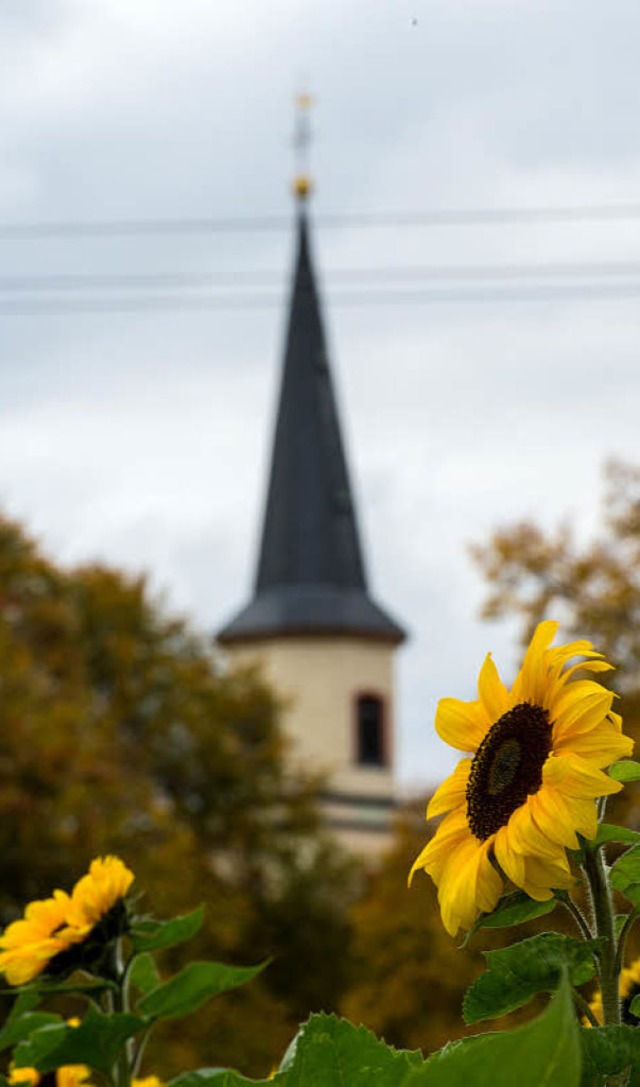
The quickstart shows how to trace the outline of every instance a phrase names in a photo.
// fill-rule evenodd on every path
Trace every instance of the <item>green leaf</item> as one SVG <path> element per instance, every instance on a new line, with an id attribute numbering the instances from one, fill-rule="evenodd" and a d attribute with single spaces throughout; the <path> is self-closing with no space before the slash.
<path id="1" fill-rule="evenodd" d="M 629 1008 L 630 1013 L 640 1019 L 640 993 L 633 998 Z"/>
<path id="2" fill-rule="evenodd" d="M 632 845 L 640 842 L 640 832 L 634 831 L 625 827 L 620 827 L 615 825 L 603 823 L 598 827 L 598 831 L 594 842 L 589 844 L 596 847 L 609 842 L 614 842 Z"/>
<path id="3" fill-rule="evenodd" d="M 16 1018 L 9 1018 L 0 1032 L 0 1051 L 13 1047 L 22 1041 L 39 1028 L 61 1022 L 60 1016 L 52 1013 L 40 1012 L 28 1012 Z"/>
<path id="4" fill-rule="evenodd" d="M 75 1028 L 62 1024 L 45 1026 L 31 1034 L 27 1040 L 20 1043 L 14 1053 L 15 1065 L 35 1067 L 43 1074 L 53 1071 L 61 1066 L 71 1064 L 85 1064 L 102 1073 L 108 1075 L 125 1041 L 147 1025 L 144 1021 L 132 1015 L 124 1014 L 104 1015 L 91 1005 L 81 1024 Z"/>
<path id="5" fill-rule="evenodd" d="M 362 1026 L 357 1027 L 343 1019 L 322 1013 L 312 1016 L 302 1027 L 290 1046 L 282 1063 L 280 1072 L 272 1082 L 286 1084 L 286 1087 L 374 1087 L 401 1087 L 412 1070 L 424 1066 L 421 1053 L 393 1049 Z"/>
<path id="6" fill-rule="evenodd" d="M 612 887 L 619 891 L 635 906 L 640 906 L 640 845 L 636 845 L 624 852 L 611 868 L 610 873 L 610 882 Z"/>
<path id="7" fill-rule="evenodd" d="M 204 917 L 204 905 L 189 913 L 167 921 L 160 921 L 153 919 L 139 918 L 134 923 L 130 934 L 133 948 L 136 953 L 162 949 L 176 946 L 189 940 L 200 930 Z"/>
<path id="8" fill-rule="evenodd" d="M 136 956 L 131 965 L 128 976 L 132 986 L 144 993 L 149 992 L 160 984 L 160 978 L 155 961 L 151 955 L 147 953 L 143 953 Z"/>
<path id="9" fill-rule="evenodd" d="M 402 1082 L 402 1087 L 458 1087 L 464 1084 L 476 1087 L 579 1087 L 581 1059 L 578 1030 L 575 1020 L 569 983 L 564 975 L 558 992 L 543 1014 L 527 1025 L 507 1032 L 480 1035 L 446 1047 L 427 1061 L 424 1067 Z"/>
<path id="10" fill-rule="evenodd" d="M 615 1075 L 627 1069 L 640 1067 L 640 1029 L 627 1025 L 594 1028 L 580 1028 L 580 1038 L 583 1057 L 583 1084 L 588 1087 L 593 1083 L 599 1084 L 603 1075 Z"/>
<path id="11" fill-rule="evenodd" d="M 609 775 L 615 780 L 624 783 L 634 782 L 640 780 L 640 763 L 633 760 L 625 759 L 612 764 L 608 771 Z"/>
<path id="12" fill-rule="evenodd" d="M 204 1068 L 182 1074 L 170 1081 L 168 1087 L 272 1087 L 273 1083 L 284 1082 L 278 1075 L 269 1080 L 258 1080 L 248 1079 L 234 1070 L 217 1068 Z"/>
<path id="13" fill-rule="evenodd" d="M 522 941 L 504 949 L 484 952 L 488 968 L 468 990 L 464 998 L 463 1013 L 465 1021 L 469 1024 L 503 1015 L 522 1006 L 538 993 L 555 991 L 559 984 L 563 968 L 567 966 L 571 985 L 580 985 L 589 980 L 595 972 L 593 956 L 598 941 L 585 941 L 554 933 L 544 933 Z"/>
<path id="14" fill-rule="evenodd" d="M 256 977 L 265 967 L 267 962 L 254 967 L 233 967 L 218 963 L 203 962 L 189 964 L 185 969 L 165 983 L 144 994 L 138 1002 L 138 1011 L 152 1019 L 181 1017 L 191 1013 L 203 1004 L 210 997 L 242 985 Z"/>
<path id="15" fill-rule="evenodd" d="M 549 913 L 555 909 L 557 902 L 554 898 L 544 902 L 540 902 L 532 899 L 522 891 L 517 891 L 502 898 L 495 910 L 489 914 L 482 914 L 475 923 L 464 942 L 463 947 L 467 945 L 472 936 L 481 928 L 493 928 L 510 927 Z"/>
<path id="16" fill-rule="evenodd" d="M 5 1022 L 0 1032 L 0 1051 L 13 1046 L 29 1034 L 33 1030 L 52 1022 L 60 1022 L 59 1017 L 50 1013 L 37 1013 L 40 1022 L 32 1012 L 41 1001 L 41 993 L 36 986 L 30 987 L 18 992 Z"/>

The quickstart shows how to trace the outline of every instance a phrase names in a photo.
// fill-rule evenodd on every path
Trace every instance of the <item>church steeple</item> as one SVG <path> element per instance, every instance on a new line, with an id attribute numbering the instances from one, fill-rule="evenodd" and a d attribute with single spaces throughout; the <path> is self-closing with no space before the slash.
<path id="1" fill-rule="evenodd" d="M 283 700 L 281 724 L 288 740 L 291 765 L 325 774 L 326 787 L 318 802 L 325 821 L 348 847 L 373 856 L 387 844 L 394 799 L 394 648 L 406 638 L 403 629 L 371 598 L 328 356 L 319 297 L 311 252 L 308 207 L 311 184 L 303 157 L 309 140 L 307 123 L 299 114 L 296 134 L 300 168 L 293 187 L 296 203 L 296 252 L 289 306 L 279 400 L 260 548 L 252 600 L 217 635 L 232 666 L 258 666 Z"/>
<path id="2" fill-rule="evenodd" d="M 311 185 L 306 174 L 300 174 L 293 185 L 297 200 L 297 250 L 285 346 L 279 405 L 253 601 L 218 636 L 223 643 L 282 634 L 347 634 L 399 644 L 405 632 L 370 598 L 332 379 L 310 249 L 307 203 Z"/>

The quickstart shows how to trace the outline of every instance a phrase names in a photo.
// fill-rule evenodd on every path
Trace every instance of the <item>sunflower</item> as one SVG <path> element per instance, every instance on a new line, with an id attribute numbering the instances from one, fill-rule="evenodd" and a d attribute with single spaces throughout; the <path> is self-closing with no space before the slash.
<path id="1" fill-rule="evenodd" d="M 88 873 L 77 881 L 72 891 L 67 917 L 69 925 L 78 930 L 82 938 L 124 898 L 134 879 L 134 875 L 119 858 L 112 856 L 92 860 Z"/>
<path id="2" fill-rule="evenodd" d="M 623 787 L 602 771 L 619 758 L 632 754 L 633 741 L 622 734 L 621 717 L 612 710 L 614 695 L 594 679 L 575 679 L 577 669 L 597 674 L 612 668 L 585 639 L 551 649 L 559 624 L 548 620 L 538 625 L 510 692 L 504 685 L 489 653 L 479 675 L 477 701 L 465 702 L 450 697 L 439 701 L 434 725 L 442 740 L 468 754 L 437 790 L 427 807 L 427 818 L 445 815 L 435 834 L 413 864 L 409 881 L 417 869 L 424 869 L 436 883 L 443 923 L 450 935 L 472 927 L 479 911 L 492 912 L 504 890 L 504 877 L 538 901 L 551 899 L 554 889 L 566 889 L 574 884 L 565 850 L 579 848 L 578 834 L 592 840 L 597 830 L 596 798 L 617 792 Z"/>
<path id="3" fill-rule="evenodd" d="M 636 1026 L 640 1025 L 640 1019 L 630 1011 L 631 1004 L 636 996 L 640 995 L 640 957 L 632 962 L 630 966 L 622 969 L 619 978 L 619 992 L 621 1004 L 622 1022 L 627 1025 Z M 589 1006 L 597 1021 L 602 1025 L 603 1021 L 602 993 L 598 989 L 591 1000 Z M 591 1026 L 590 1020 L 584 1020 L 584 1026 Z"/>
<path id="4" fill-rule="evenodd" d="M 68 926 L 67 917 L 71 899 L 64 891 L 56 890 L 51 898 L 32 902 L 26 908 L 23 917 L 9 925 L 0 938 L 0 970 L 10 985 L 21 985 L 30 981 L 45 970 L 56 956 L 69 950 L 71 946 L 83 939 L 81 932 Z"/>
<path id="5" fill-rule="evenodd" d="M 55 1081 L 56 1087 L 91 1087 L 90 1081 L 91 1069 L 85 1065 L 65 1065 L 55 1070 Z M 36 1068 L 26 1066 L 18 1067 L 11 1064 L 7 1080 L 10 1087 L 39 1087 L 43 1078 Z"/>

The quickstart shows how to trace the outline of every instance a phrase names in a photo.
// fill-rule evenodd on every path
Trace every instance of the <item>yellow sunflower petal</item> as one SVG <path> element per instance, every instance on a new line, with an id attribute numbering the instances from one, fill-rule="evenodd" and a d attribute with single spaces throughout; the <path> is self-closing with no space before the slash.
<path id="1" fill-rule="evenodd" d="M 454 937 L 460 927 L 470 929 L 479 914 L 478 891 L 479 870 L 482 866 L 483 892 L 483 902 L 492 901 L 492 909 L 502 889 L 502 881 L 500 881 L 500 888 L 494 902 L 491 894 L 487 895 L 489 889 L 497 886 L 487 872 L 487 844 L 470 837 L 460 845 L 444 872 L 440 883 L 438 896 L 444 928 Z"/>
<path id="2" fill-rule="evenodd" d="M 453 698 L 443 698 L 438 703 L 435 719 L 435 727 L 440 738 L 453 747 L 464 752 L 475 752 L 485 736 L 488 725 L 479 702 L 466 702 Z"/>
<path id="3" fill-rule="evenodd" d="M 420 869 L 424 869 L 437 884 L 443 870 L 452 854 L 460 841 L 464 841 L 470 835 L 465 812 L 460 810 L 455 810 L 445 817 L 431 839 L 426 845 L 414 862 L 409 875 L 409 885 L 415 872 Z"/>
<path id="4" fill-rule="evenodd" d="M 514 848 L 520 851 L 524 856 L 533 855 L 540 855 L 552 857 L 564 857 L 564 851 L 562 846 L 546 837 L 533 819 L 530 805 L 531 797 L 525 803 L 513 813 L 509 820 L 510 839 Z"/>
<path id="5" fill-rule="evenodd" d="M 573 665 L 565 670 L 562 677 L 565 682 L 576 673 L 581 671 L 585 671 L 595 673 L 602 673 L 614 670 L 614 666 L 604 659 L 602 659 L 602 655 L 594 652 L 589 654 L 592 659 L 585 660 Z"/>
<path id="6" fill-rule="evenodd" d="M 544 693 L 544 680 L 548 665 L 545 659 L 545 653 L 556 635 L 558 628 L 558 622 L 546 620 L 538 624 L 524 658 L 523 663 L 512 689 L 512 699 L 515 704 L 523 701 L 542 706 Z"/>
<path id="7" fill-rule="evenodd" d="M 586 760 L 568 750 L 565 754 L 549 756 L 543 768 L 543 784 L 567 796 L 585 799 L 591 799 L 619 792 L 623 788 L 622 783 L 614 781 L 599 769 L 592 767 Z"/>
<path id="8" fill-rule="evenodd" d="M 595 802 L 562 795 L 557 790 L 543 785 L 537 793 L 529 799 L 533 818 L 546 837 L 568 848 L 574 849 L 579 848 L 578 833 L 589 839 L 594 838 L 597 831 L 597 815 Z"/>
<path id="9" fill-rule="evenodd" d="M 614 695 L 593 680 L 577 680 L 569 683 L 561 694 L 550 707 L 553 727 L 554 741 L 566 736 L 588 730 L 604 720 L 611 708 Z"/>
<path id="10" fill-rule="evenodd" d="M 525 864 L 525 875 L 522 886 L 526 893 L 535 899 L 544 901 L 550 898 L 554 889 L 569 889 L 575 885 L 575 880 L 571 873 L 567 863 L 554 863 L 549 860 L 535 857 L 527 857 Z"/>
<path id="11" fill-rule="evenodd" d="M 447 812 L 465 803 L 465 793 L 472 761 L 470 758 L 464 758 L 458 763 L 454 771 L 438 788 L 428 804 L 427 811 L 427 819 L 432 818 Z"/>
<path id="12" fill-rule="evenodd" d="M 619 725 L 607 719 L 600 724 L 584 732 L 576 734 L 571 733 L 554 742 L 554 749 L 558 755 L 571 752 L 587 760 L 591 766 L 600 769 L 609 766 L 619 759 L 627 757 L 633 753 L 634 744 L 631 738 L 621 733 Z"/>
<path id="13" fill-rule="evenodd" d="M 564 847 L 575 849 L 579 847 L 579 843 L 576 833 L 576 829 L 571 823 L 566 803 L 551 790 L 542 788 L 530 798 L 530 809 L 534 821 L 546 838 Z"/>
<path id="14" fill-rule="evenodd" d="M 479 909 L 483 912 L 488 913 L 492 912 L 503 892 L 504 888 L 503 880 L 492 864 L 489 853 L 491 844 L 488 840 L 479 854 L 478 861 L 476 891 L 476 898 Z"/>
<path id="15" fill-rule="evenodd" d="M 495 837 L 494 850 L 497 861 L 505 875 L 517 886 L 521 887 L 525 874 L 524 856 L 514 845 L 509 832 L 508 824 L 498 830 Z"/>
<path id="16" fill-rule="evenodd" d="M 495 722 L 509 709 L 509 693 L 500 679 L 496 666 L 492 658 L 491 654 L 487 654 L 478 678 L 478 689 L 479 701 L 484 708 L 491 724 Z"/>

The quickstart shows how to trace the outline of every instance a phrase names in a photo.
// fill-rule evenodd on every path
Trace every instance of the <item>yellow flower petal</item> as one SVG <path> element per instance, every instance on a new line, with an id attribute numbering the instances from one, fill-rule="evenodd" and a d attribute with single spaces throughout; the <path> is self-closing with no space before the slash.
<path id="1" fill-rule="evenodd" d="M 612 692 L 608 691 L 592 680 L 578 680 L 570 683 L 564 692 L 551 708 L 554 741 L 570 735 L 586 731 L 603 721 L 610 711 L 614 696 Z"/>
<path id="2" fill-rule="evenodd" d="M 23 917 L 9 925 L 0 938 L 0 970 L 10 985 L 26 984 L 45 970 L 49 962 L 58 954 L 68 949 L 76 940 L 75 934 L 67 932 L 65 925 L 70 899 L 64 892 L 56 890 L 51 898 L 32 902 L 27 906 Z"/>
<path id="3" fill-rule="evenodd" d="M 435 727 L 440 738 L 453 747 L 464 752 L 474 752 L 483 740 L 488 727 L 479 702 L 466 702 L 452 698 L 443 698 L 438 703 L 435 720 Z"/>
<path id="4" fill-rule="evenodd" d="M 567 796 L 585 799 L 591 799 L 620 792 L 622 784 L 610 778 L 599 769 L 592 767 L 586 760 L 568 750 L 565 754 L 549 756 L 543 768 L 543 781 L 545 785 Z"/>
<path id="5" fill-rule="evenodd" d="M 600 769 L 610 766 L 613 762 L 632 755 L 634 744 L 630 737 L 623 735 L 613 722 L 607 719 L 599 725 L 581 733 L 575 734 L 570 733 L 554 743 L 554 748 L 558 755 L 568 752 L 573 753 L 588 761 L 591 766 Z"/>
<path id="6" fill-rule="evenodd" d="M 524 879 L 525 867 L 523 854 L 513 847 L 513 843 L 510 839 L 509 828 L 506 824 L 500 828 L 496 834 L 494 846 L 495 855 L 500 867 L 507 877 L 517 886 L 521 887 Z"/>
<path id="7" fill-rule="evenodd" d="M 544 901 L 552 897 L 552 889 L 571 889 L 575 884 L 575 880 L 570 871 L 566 862 L 562 863 L 555 863 L 548 859 L 533 857 L 527 857 L 525 863 L 525 876 L 521 888 L 534 899 Z"/>
<path id="8" fill-rule="evenodd" d="M 478 690 L 479 700 L 486 712 L 487 717 L 492 724 L 497 721 L 509 709 L 509 695 L 507 689 L 501 681 L 491 654 L 487 654 L 478 679 Z"/>
<path id="9" fill-rule="evenodd" d="M 79 930 L 86 935 L 100 919 L 106 915 L 115 904 L 125 896 L 134 880 L 134 875 L 118 857 L 107 856 L 103 858 L 96 858 L 91 863 L 89 873 L 81 878 L 73 888 L 67 919 L 70 926 Z"/>
<path id="10" fill-rule="evenodd" d="M 439 899 L 444 927 L 452 936 L 456 935 L 460 927 L 467 929 L 471 927 L 478 913 L 478 892 L 479 870 L 483 867 L 483 898 L 488 895 L 494 906 L 502 890 L 502 880 L 495 901 L 490 893 L 492 884 L 486 870 L 487 861 L 487 846 L 472 837 L 461 844 L 445 869 L 439 888 Z"/>
<path id="11" fill-rule="evenodd" d="M 534 820 L 531 811 L 531 796 L 526 803 L 516 810 L 511 817 L 508 824 L 510 839 L 513 844 L 513 848 L 520 851 L 524 856 L 539 855 L 553 857 L 564 857 L 563 847 L 556 842 L 551 840 L 544 835 Z"/>
<path id="12" fill-rule="evenodd" d="M 522 701 L 538 705 L 544 705 L 544 682 L 548 664 L 545 660 L 545 652 L 553 640 L 558 630 L 558 623 L 553 621 L 544 621 L 538 625 L 525 655 L 521 669 L 517 677 L 512 690 L 512 697 L 515 704 Z"/>
<path id="13" fill-rule="evenodd" d="M 472 761 L 469 757 L 460 761 L 453 772 L 438 788 L 428 804 L 427 811 L 427 818 L 432 818 L 447 812 L 465 803 L 465 793 Z"/>

